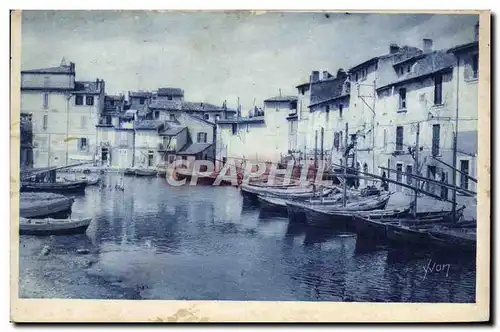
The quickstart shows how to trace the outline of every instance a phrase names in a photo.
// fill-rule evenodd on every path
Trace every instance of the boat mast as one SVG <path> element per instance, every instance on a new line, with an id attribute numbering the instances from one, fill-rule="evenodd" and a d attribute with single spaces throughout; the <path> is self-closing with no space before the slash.
<path id="1" fill-rule="evenodd" d="M 348 123 L 346 123 L 345 136 L 345 142 L 344 161 L 344 174 L 343 193 L 343 207 L 347 206 L 346 205 L 346 199 L 347 189 L 346 185 L 347 177 L 347 166 L 348 168 L 347 161 L 348 143 Z"/>
<path id="2" fill-rule="evenodd" d="M 418 176 L 419 160 L 419 145 L 420 127 L 420 123 L 417 123 L 416 144 L 414 162 L 414 169 L 413 173 Z M 413 217 L 416 218 L 417 214 L 417 200 L 418 196 L 419 180 L 416 178 L 413 179 L 416 181 L 416 188 L 414 192 L 414 200 L 413 205 L 414 203 L 413 210 Z"/>
<path id="3" fill-rule="evenodd" d="M 459 105 L 459 80 L 460 82 L 459 75 L 459 68 L 460 60 L 457 54 L 457 61 L 456 66 L 457 70 L 457 74 L 455 78 L 457 82 L 456 93 L 456 105 L 455 124 L 455 128 L 453 140 L 453 169 L 452 167 L 453 175 L 453 184 L 456 189 L 457 183 L 457 174 L 456 170 L 457 166 L 457 141 L 458 127 Z M 457 223 L 456 222 L 456 197 L 457 191 L 453 189 L 453 197 L 452 216 L 453 224 Z"/>

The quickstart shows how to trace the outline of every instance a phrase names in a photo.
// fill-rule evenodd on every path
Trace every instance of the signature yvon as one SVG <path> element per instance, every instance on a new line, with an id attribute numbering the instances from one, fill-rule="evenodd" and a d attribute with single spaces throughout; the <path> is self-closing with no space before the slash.
<path id="1" fill-rule="evenodd" d="M 438 264 L 430 259 L 427 265 L 423 267 L 425 273 L 423 277 L 423 280 L 425 280 L 427 276 L 428 273 L 442 273 L 446 272 L 446 277 L 448 277 L 449 270 L 451 266 L 450 264 Z"/>

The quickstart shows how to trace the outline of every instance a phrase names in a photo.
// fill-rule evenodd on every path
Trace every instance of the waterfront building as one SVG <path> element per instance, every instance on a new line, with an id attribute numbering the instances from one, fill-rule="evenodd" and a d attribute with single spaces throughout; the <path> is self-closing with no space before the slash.
<path id="1" fill-rule="evenodd" d="M 68 63 L 63 59 L 60 65 L 56 67 L 27 70 L 21 71 L 21 113 L 31 114 L 33 122 L 33 161 L 34 167 L 56 166 L 85 161 L 93 162 L 97 149 L 96 140 L 96 129 L 104 103 L 104 96 L 105 84 L 103 80 L 97 79 L 93 81 L 76 81 L 75 63 Z"/>
<path id="2" fill-rule="evenodd" d="M 29 168 L 33 167 L 33 137 L 32 118 L 32 114 L 21 113 L 20 126 L 20 168 Z"/>

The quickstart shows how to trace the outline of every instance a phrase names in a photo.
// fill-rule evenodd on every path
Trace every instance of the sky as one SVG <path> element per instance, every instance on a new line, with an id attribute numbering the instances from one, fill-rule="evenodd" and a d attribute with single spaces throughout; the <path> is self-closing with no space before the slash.
<path id="1" fill-rule="evenodd" d="M 389 14 L 278 12 L 257 13 L 236 11 L 224 12 L 93 11 L 24 11 L 22 19 L 22 70 L 58 66 L 63 58 L 76 63 L 76 80 L 105 79 L 107 94 L 116 94 L 139 90 L 154 90 L 161 87 L 177 87 L 185 89 L 185 100 L 205 102 L 220 105 L 226 100 L 229 107 L 236 107 L 238 98 L 244 110 L 262 105 L 264 99 L 281 94 L 296 95 L 296 86 L 307 81 L 312 70 L 326 70 L 333 74 L 340 68 L 348 69 L 372 57 L 388 53 L 390 43 L 422 47 L 422 38 L 433 39 L 435 49 L 441 49 L 472 41 L 478 16 L 470 15 Z"/>

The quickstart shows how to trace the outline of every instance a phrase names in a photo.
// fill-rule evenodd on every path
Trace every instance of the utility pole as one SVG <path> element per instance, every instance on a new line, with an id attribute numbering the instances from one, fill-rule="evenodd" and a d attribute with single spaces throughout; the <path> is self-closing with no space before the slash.
<path id="1" fill-rule="evenodd" d="M 347 158 L 348 140 L 348 123 L 346 123 L 345 142 L 345 148 L 346 150 L 344 152 L 344 176 L 343 195 L 343 207 L 347 206 L 346 205 L 347 187 L 346 183 L 347 177 L 347 162 L 348 158 Z"/>
<path id="2" fill-rule="evenodd" d="M 420 123 L 417 123 L 416 144 L 414 162 L 414 169 L 413 173 L 418 176 L 419 160 L 419 145 L 420 127 Z M 414 197 L 413 217 L 416 218 L 417 214 L 417 206 L 418 190 L 416 189 L 415 188 Z M 415 182 L 416 188 L 419 188 L 419 180 L 416 178 L 414 178 Z"/>
<path id="3" fill-rule="evenodd" d="M 457 178 L 456 180 L 457 174 L 456 170 L 457 158 L 457 132 L 455 131 L 453 138 L 453 162 L 454 168 L 452 168 L 453 176 L 453 186 L 456 187 L 457 185 Z M 452 202 L 453 200 L 452 212 L 453 224 L 455 224 L 456 220 L 456 198 L 457 191 L 453 189 L 453 197 Z"/>
<path id="4" fill-rule="evenodd" d="M 324 129 L 325 128 L 321 127 L 321 155 L 320 153 L 321 159 L 319 160 L 323 161 L 324 159 Z"/>

